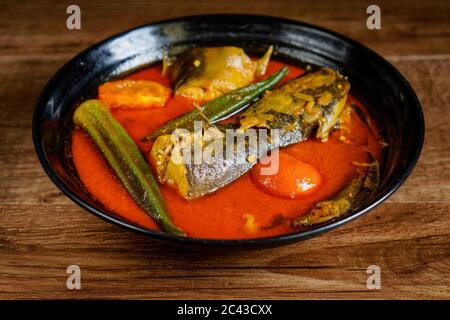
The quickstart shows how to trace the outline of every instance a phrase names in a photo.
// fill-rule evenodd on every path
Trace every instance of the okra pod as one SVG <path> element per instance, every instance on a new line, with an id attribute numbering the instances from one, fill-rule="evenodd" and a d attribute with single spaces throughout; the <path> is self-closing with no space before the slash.
<path id="1" fill-rule="evenodd" d="M 169 233 L 179 235 L 185 235 L 185 233 L 174 225 L 169 216 L 160 189 L 147 164 L 135 143 L 124 129 L 113 117 L 110 113 L 108 107 L 99 101 L 94 99 L 83 102 L 74 113 L 73 120 L 75 124 L 83 129 L 89 136 L 95 144 L 125 188 L 139 206 L 157 222 L 163 230 Z"/>
<path id="2" fill-rule="evenodd" d="M 288 67 L 283 67 L 282 69 L 265 80 L 258 82 L 249 85 L 232 91 L 206 103 L 199 108 L 180 116 L 175 119 L 168 122 L 144 139 L 154 139 L 163 134 L 169 134 L 178 128 L 185 128 L 192 124 L 194 121 L 207 119 L 210 124 L 226 118 L 234 114 L 250 103 L 267 90 L 269 90 L 285 77 L 288 72 Z"/>

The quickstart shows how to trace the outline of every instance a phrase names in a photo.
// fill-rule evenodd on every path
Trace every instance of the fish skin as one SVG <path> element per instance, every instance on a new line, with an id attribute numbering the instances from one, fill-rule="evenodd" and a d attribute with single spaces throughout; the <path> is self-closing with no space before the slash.
<path id="1" fill-rule="evenodd" d="M 222 47 L 196 47 L 188 50 L 175 57 L 168 59 L 174 84 L 175 93 L 199 101 L 205 102 L 238 88 L 243 87 L 253 82 L 256 77 L 264 74 L 272 52 L 272 46 L 270 46 L 265 55 L 257 61 L 252 61 L 250 57 L 241 48 L 230 46 Z"/>

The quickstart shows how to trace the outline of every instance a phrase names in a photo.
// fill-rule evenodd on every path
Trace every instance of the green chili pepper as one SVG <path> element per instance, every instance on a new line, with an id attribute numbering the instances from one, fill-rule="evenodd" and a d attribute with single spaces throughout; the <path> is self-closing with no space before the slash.
<path id="1" fill-rule="evenodd" d="M 140 207 L 156 221 L 160 225 L 162 229 L 169 233 L 179 235 L 185 235 L 185 233 L 174 225 L 170 219 L 165 205 L 163 197 L 157 183 L 137 146 L 121 125 L 111 115 L 107 106 L 97 100 L 89 100 L 82 103 L 74 113 L 73 120 L 75 124 L 85 130 L 109 164 L 125 188 Z"/>
<path id="2" fill-rule="evenodd" d="M 288 72 L 288 67 L 283 67 L 282 69 L 264 81 L 257 82 L 241 88 L 232 91 L 226 94 L 208 102 L 199 108 L 180 116 L 175 119 L 168 122 L 144 139 L 154 139 L 163 134 L 169 134 L 178 128 L 185 128 L 192 124 L 194 121 L 207 119 L 210 124 L 226 118 L 234 114 L 250 103 L 267 90 L 270 89 L 277 84 L 280 80 L 284 78 Z"/>

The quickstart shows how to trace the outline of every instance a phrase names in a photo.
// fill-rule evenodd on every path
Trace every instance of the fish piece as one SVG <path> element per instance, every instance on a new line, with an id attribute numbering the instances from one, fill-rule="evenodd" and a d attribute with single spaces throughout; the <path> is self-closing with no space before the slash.
<path id="1" fill-rule="evenodd" d="M 176 129 L 172 135 L 162 135 L 156 139 L 151 151 L 151 157 L 154 161 L 159 182 L 171 185 L 179 191 L 180 195 L 187 199 L 194 199 L 213 192 L 237 179 L 245 173 L 260 159 L 264 157 L 272 150 L 305 140 L 310 136 L 314 129 L 318 128 L 316 136 L 324 142 L 327 138 L 329 133 L 335 125 L 338 117 L 345 104 L 350 85 L 346 79 L 335 71 L 327 67 L 292 80 L 280 88 L 266 93 L 262 98 L 242 113 L 239 124 L 217 125 L 202 124 L 192 132 L 184 129 Z"/>
<path id="2" fill-rule="evenodd" d="M 246 86 L 253 82 L 256 76 L 264 75 L 274 47 L 271 46 L 260 60 L 256 61 L 252 61 L 249 56 L 245 54 L 244 50 L 240 48 L 231 46 L 224 47 L 196 47 L 188 50 L 178 56 L 171 58 L 165 58 L 163 71 L 170 70 L 174 84 L 175 94 L 183 95 L 198 101 L 206 102 L 238 88 Z"/>
<path id="3" fill-rule="evenodd" d="M 316 137 L 323 141 L 327 141 L 329 133 L 336 123 L 338 118 L 345 106 L 350 85 L 346 78 L 330 68 L 323 68 L 318 71 L 308 73 L 290 81 L 280 89 L 269 92 L 259 101 L 242 113 L 240 122 L 242 130 L 254 127 L 261 127 L 271 129 L 279 129 L 285 132 L 293 132 L 291 126 L 310 135 L 308 128 L 318 126 Z M 292 144 L 291 139 L 287 139 L 285 143 Z"/>
<path id="4" fill-rule="evenodd" d="M 294 221 L 293 226 L 309 227 L 335 219 L 345 215 L 356 209 L 369 199 L 378 186 L 380 174 L 379 165 L 377 161 L 373 159 L 373 162 L 365 164 L 356 164 L 358 165 L 368 167 L 365 173 L 352 180 L 349 185 L 331 200 L 322 201 L 316 204 L 310 212 Z"/>

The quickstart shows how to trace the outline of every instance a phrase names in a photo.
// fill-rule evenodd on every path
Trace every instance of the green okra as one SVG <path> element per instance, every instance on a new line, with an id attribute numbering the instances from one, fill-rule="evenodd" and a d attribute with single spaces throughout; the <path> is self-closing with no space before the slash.
<path id="1" fill-rule="evenodd" d="M 185 233 L 174 225 L 169 216 L 160 189 L 147 164 L 135 143 L 124 129 L 113 117 L 110 113 L 108 107 L 98 100 L 92 99 L 84 102 L 78 107 L 74 114 L 73 119 L 74 123 L 85 131 L 93 141 L 125 188 L 139 206 L 157 222 L 163 230 L 169 233 L 179 235 L 185 235 Z"/>
<path id="2" fill-rule="evenodd" d="M 176 129 L 189 127 L 194 121 L 207 119 L 209 123 L 213 123 L 223 119 L 234 114 L 253 101 L 267 90 L 271 89 L 274 86 L 288 74 L 288 67 L 283 67 L 282 69 L 265 80 L 258 82 L 249 85 L 232 91 L 206 103 L 197 109 L 182 115 L 173 120 L 169 121 L 157 130 L 144 139 L 156 139 L 158 136 L 171 133 Z"/>

